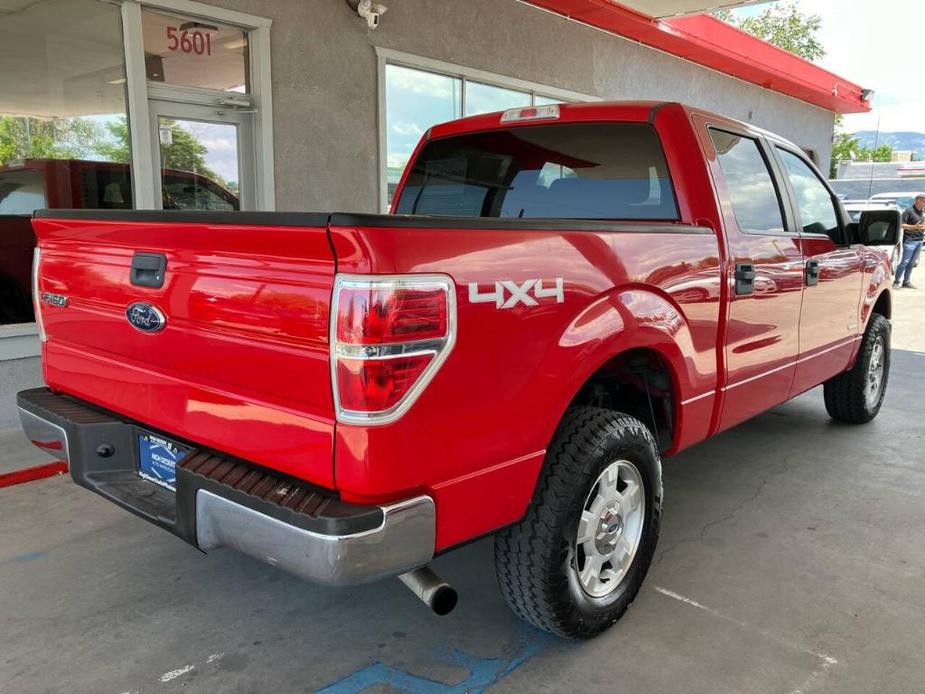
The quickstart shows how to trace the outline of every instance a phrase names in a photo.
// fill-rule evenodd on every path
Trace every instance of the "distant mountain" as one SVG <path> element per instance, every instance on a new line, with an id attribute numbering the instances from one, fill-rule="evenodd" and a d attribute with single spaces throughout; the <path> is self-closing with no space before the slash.
<path id="1" fill-rule="evenodd" d="M 901 131 L 897 132 L 882 132 L 878 134 L 874 131 L 860 131 L 854 134 L 862 147 L 873 147 L 876 141 L 877 145 L 889 145 L 895 150 L 909 150 L 914 151 L 916 160 L 925 160 L 925 133 Z"/>

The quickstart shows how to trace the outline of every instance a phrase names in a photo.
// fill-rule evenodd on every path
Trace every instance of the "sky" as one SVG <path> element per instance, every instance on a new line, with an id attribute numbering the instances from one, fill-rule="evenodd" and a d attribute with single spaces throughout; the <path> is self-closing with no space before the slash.
<path id="1" fill-rule="evenodd" d="M 874 89 L 873 110 L 866 114 L 849 114 L 845 116 L 845 127 L 849 132 L 878 129 L 883 132 L 908 131 L 925 132 L 925 95 L 919 75 L 925 70 L 925 35 L 919 25 L 922 20 L 923 0 L 795 0 L 803 13 L 820 15 L 822 26 L 818 36 L 828 55 L 817 61 L 819 65 L 865 88 Z M 759 5 L 735 11 L 741 16 L 757 14 L 766 6 Z"/>

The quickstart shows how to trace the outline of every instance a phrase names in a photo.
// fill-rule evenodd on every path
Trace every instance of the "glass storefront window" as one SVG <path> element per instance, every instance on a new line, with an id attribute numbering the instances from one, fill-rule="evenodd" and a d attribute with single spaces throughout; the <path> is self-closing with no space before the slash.
<path id="1" fill-rule="evenodd" d="M 199 20 L 143 9 L 141 15 L 147 77 L 150 82 L 231 92 L 248 93 L 250 89 L 248 81 L 248 36 L 242 29 L 208 20 Z"/>
<path id="2" fill-rule="evenodd" d="M 521 107 L 561 103 L 565 100 L 532 92 L 489 84 L 458 76 L 387 63 L 385 69 L 386 163 L 385 179 L 387 188 L 386 202 L 390 204 L 395 190 L 407 163 L 422 135 L 432 126 L 461 117 Z"/>
<path id="3" fill-rule="evenodd" d="M 131 207 L 130 160 L 126 111 L 124 53 L 119 6 L 94 0 L 49 0 L 38 3 L 5 3 L 0 19 L 0 146 L 0 324 L 33 322 L 29 277 L 34 239 L 27 216 L 40 207 L 68 208 Z"/>
<path id="4" fill-rule="evenodd" d="M 462 79 L 395 65 L 386 65 L 386 75 L 387 177 L 390 200 L 406 164 L 419 140 L 427 129 L 435 124 L 459 118 L 462 112 L 461 96 L 462 90 Z"/>
<path id="5" fill-rule="evenodd" d="M 161 116 L 158 120 L 163 205 L 164 209 L 233 211 L 240 209 L 237 193 L 239 175 L 238 164 L 238 150 L 239 146 L 237 129 L 233 124 L 205 122 L 187 119 L 169 118 Z"/>
<path id="6" fill-rule="evenodd" d="M 518 91 L 476 82 L 468 81 L 466 84 L 465 115 L 468 116 L 505 110 L 511 108 L 531 106 L 531 94 L 526 92 Z"/>

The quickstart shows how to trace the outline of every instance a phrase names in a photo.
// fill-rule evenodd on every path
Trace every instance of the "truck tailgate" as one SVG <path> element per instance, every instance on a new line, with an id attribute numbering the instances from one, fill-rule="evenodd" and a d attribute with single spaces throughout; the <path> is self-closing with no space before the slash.
<path id="1" fill-rule="evenodd" d="M 39 290 L 45 334 L 44 367 L 47 385 L 136 420 L 172 436 L 237 456 L 327 487 L 333 487 L 333 412 L 328 353 L 328 318 L 335 263 L 327 233 L 327 215 L 315 214 L 253 213 L 83 212 L 42 211 L 33 222 L 40 248 Z M 138 253 L 163 255 L 167 262 L 162 287 L 140 286 L 131 280 L 132 259 Z M 157 309 L 165 319 L 162 330 L 146 333 L 128 320 L 128 307 L 136 302 Z"/>

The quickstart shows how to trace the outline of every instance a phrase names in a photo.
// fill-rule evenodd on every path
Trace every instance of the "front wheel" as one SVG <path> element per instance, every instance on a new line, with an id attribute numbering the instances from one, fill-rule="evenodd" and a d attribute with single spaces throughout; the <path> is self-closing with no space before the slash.
<path id="1" fill-rule="evenodd" d="M 860 346 L 856 362 L 852 368 L 832 378 L 824 384 L 824 398 L 827 411 L 833 419 L 849 423 L 867 423 L 877 416 L 884 400 L 888 381 L 890 364 L 890 325 L 888 320 L 880 314 L 872 314 Z"/>
<path id="2" fill-rule="evenodd" d="M 496 573 L 503 594 L 512 610 L 528 623 L 561 636 L 581 639 L 595 636 L 616 622 L 634 599 L 647 572 L 657 543 L 662 507 L 661 462 L 651 432 L 638 420 L 623 414 L 599 408 L 579 407 L 568 410 L 552 443 L 531 504 L 522 521 L 499 532 L 495 538 Z"/>

